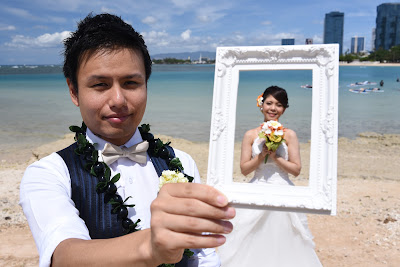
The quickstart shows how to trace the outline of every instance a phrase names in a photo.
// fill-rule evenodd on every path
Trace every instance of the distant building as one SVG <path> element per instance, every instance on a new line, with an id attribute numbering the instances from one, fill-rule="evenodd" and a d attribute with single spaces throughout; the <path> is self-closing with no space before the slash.
<path id="1" fill-rule="evenodd" d="M 352 54 L 356 54 L 361 52 L 365 50 L 365 38 L 363 37 L 358 37 L 356 36 L 351 38 L 351 52 Z"/>
<path id="2" fill-rule="evenodd" d="M 340 56 L 342 54 L 343 46 L 343 42 L 344 20 L 344 13 L 335 11 L 336 12 L 332 12 L 325 14 L 324 27 L 324 44 L 338 43 L 339 45 L 339 52 Z"/>
<path id="3" fill-rule="evenodd" d="M 293 38 L 290 38 L 286 39 L 281 39 L 281 44 L 284 45 L 294 45 L 295 43 L 295 39 Z"/>
<path id="4" fill-rule="evenodd" d="M 311 38 L 306 38 L 305 43 L 306 44 L 313 44 L 313 39 Z"/>
<path id="5" fill-rule="evenodd" d="M 373 27 L 372 32 L 371 51 L 375 51 L 375 47 L 376 33 L 376 29 L 374 28 Z"/>
<path id="6" fill-rule="evenodd" d="M 377 6 L 376 28 L 375 49 L 383 48 L 383 49 L 387 50 L 396 45 L 400 45 L 400 3 L 385 3 Z"/>

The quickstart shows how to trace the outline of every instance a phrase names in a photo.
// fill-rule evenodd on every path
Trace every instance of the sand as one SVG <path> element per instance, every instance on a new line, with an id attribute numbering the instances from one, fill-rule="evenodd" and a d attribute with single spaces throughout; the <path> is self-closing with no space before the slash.
<path id="1" fill-rule="evenodd" d="M 384 135 L 372 133 L 363 133 L 353 140 L 343 138 L 339 139 L 338 150 L 338 191 L 337 212 L 336 216 L 308 214 L 309 225 L 315 238 L 316 250 L 319 257 L 324 266 L 400 266 L 400 135 Z M 19 196 L 19 184 L 24 171 L 28 164 L 70 144 L 73 138 L 70 133 L 63 139 L 37 148 L 31 151 L 25 151 L 23 157 L 19 151 L 18 156 L 7 155 L 0 163 L 0 213 L 0 266 L 38 266 L 38 255 L 37 250 L 22 210 L 18 204 Z M 160 136 L 165 141 L 170 140 L 175 148 L 190 152 L 197 164 L 204 183 L 207 175 L 208 143 L 194 143 L 186 140 Z M 303 167 L 302 173 L 293 181 L 297 184 L 307 184 L 308 171 L 309 144 L 301 144 L 301 152 Z M 250 178 L 242 176 L 237 165 L 234 171 L 235 181 L 245 181 Z M 235 159 L 240 155 L 240 144 L 235 147 L 236 154 Z"/>

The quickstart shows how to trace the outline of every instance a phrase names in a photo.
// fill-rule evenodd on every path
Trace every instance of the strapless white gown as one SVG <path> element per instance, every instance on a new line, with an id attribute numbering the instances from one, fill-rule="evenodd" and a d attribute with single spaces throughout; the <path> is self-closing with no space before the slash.
<path id="1" fill-rule="evenodd" d="M 231 234 L 226 235 L 227 241 L 224 245 L 218 248 L 218 252 L 220 256 L 223 267 L 255 267 L 260 266 L 283 267 L 307 267 L 322 266 L 315 252 L 314 247 L 313 237 L 308 227 L 306 215 L 301 213 L 247 209 L 236 209 L 236 216 L 232 221 L 234 228 Z M 277 166 L 272 159 L 268 159 L 267 164 L 261 164 L 256 170 L 251 183 L 286 184 L 289 186 L 294 186 L 290 180 L 288 174 Z M 257 137 L 253 144 L 252 149 L 253 157 L 261 152 L 264 143 Z M 282 143 L 277 152 L 278 156 L 288 159 L 288 151 L 286 143 Z"/>

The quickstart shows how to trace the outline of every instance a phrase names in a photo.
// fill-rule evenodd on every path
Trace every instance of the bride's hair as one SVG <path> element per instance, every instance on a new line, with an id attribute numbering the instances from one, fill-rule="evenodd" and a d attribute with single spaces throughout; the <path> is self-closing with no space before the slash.
<path id="1" fill-rule="evenodd" d="M 277 86 L 271 86 L 266 89 L 265 90 L 262 96 L 263 96 L 263 98 L 264 102 L 266 98 L 270 95 L 272 96 L 282 104 L 285 109 L 289 107 L 288 100 L 288 98 L 286 90 Z"/>

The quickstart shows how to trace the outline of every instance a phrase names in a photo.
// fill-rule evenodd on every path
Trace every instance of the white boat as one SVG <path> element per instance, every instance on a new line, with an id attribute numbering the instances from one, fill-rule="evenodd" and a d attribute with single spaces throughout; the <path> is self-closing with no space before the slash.
<path id="1" fill-rule="evenodd" d="M 352 88 L 348 90 L 353 93 L 369 94 L 367 93 L 371 92 L 375 92 L 373 93 L 379 92 L 383 92 L 385 91 L 379 88 Z"/>
<path id="2" fill-rule="evenodd" d="M 371 85 L 375 85 L 378 83 L 374 82 L 365 81 L 363 82 L 358 82 L 349 84 L 348 87 L 355 87 L 360 86 Z"/>

